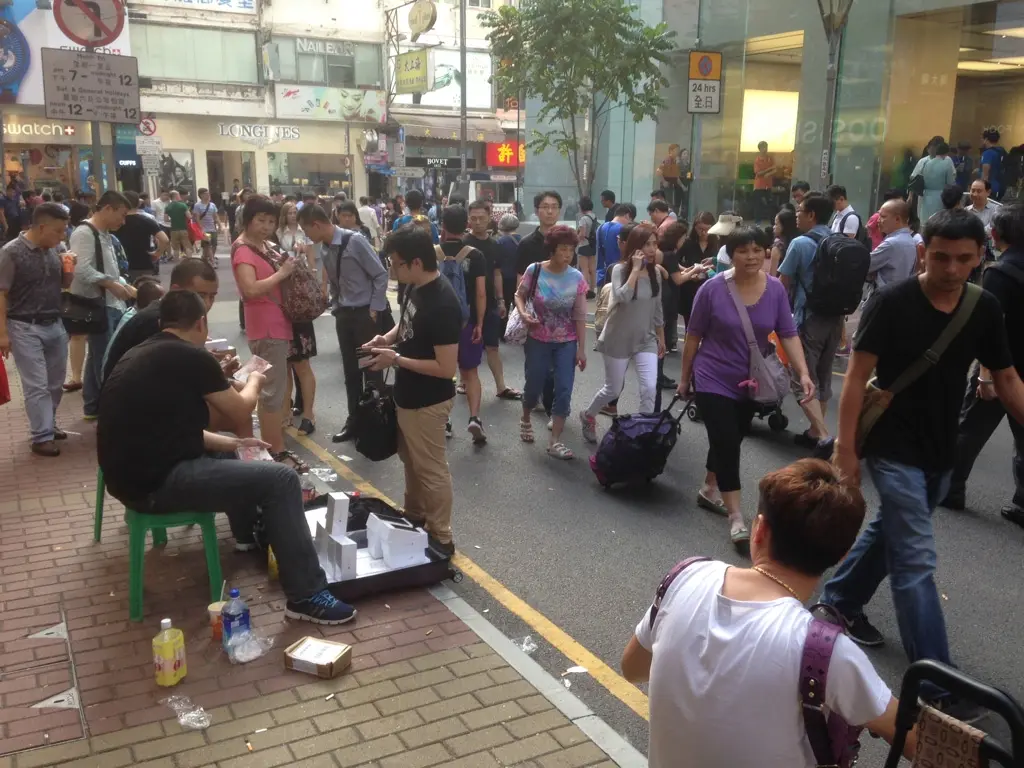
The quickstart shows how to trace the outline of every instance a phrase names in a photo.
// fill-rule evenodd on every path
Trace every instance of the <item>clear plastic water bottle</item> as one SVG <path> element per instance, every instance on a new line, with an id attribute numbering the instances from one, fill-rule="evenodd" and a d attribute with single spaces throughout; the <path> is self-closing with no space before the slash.
<path id="1" fill-rule="evenodd" d="M 231 589 L 229 594 L 230 598 L 223 607 L 222 612 L 223 636 L 222 634 L 223 647 L 227 649 L 232 638 L 248 633 L 250 629 L 250 611 L 246 603 L 242 600 L 238 589 Z"/>

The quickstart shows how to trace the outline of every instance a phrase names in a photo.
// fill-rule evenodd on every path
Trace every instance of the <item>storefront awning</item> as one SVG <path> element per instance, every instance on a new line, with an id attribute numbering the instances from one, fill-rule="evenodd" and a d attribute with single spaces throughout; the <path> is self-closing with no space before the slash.
<path id="1" fill-rule="evenodd" d="M 393 114 L 394 119 L 398 121 L 405 130 L 406 138 L 414 137 L 458 141 L 460 137 L 460 118 L 456 116 L 416 115 L 404 112 Z M 496 117 L 468 117 L 467 122 L 467 142 L 501 142 L 505 140 L 505 133 Z"/>

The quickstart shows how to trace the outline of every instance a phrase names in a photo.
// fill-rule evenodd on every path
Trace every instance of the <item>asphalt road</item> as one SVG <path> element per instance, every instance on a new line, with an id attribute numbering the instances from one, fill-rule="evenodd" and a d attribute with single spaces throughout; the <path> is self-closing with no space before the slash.
<path id="1" fill-rule="evenodd" d="M 496 400 L 494 382 L 485 364 L 480 368 L 484 391 L 482 415 L 489 439 L 486 446 L 474 447 L 464 429 L 468 415 L 464 397 L 458 397 L 453 414 L 455 434 L 448 447 L 455 490 L 454 526 L 457 546 L 477 564 L 616 670 L 623 648 L 651 600 L 660 578 L 675 562 L 695 553 L 741 564 L 729 544 L 726 520 L 697 508 L 693 501 L 704 472 L 706 438 L 702 425 L 682 420 L 682 435 L 663 476 L 647 488 L 605 491 L 597 484 L 586 460 L 592 448 L 581 439 L 578 422 L 570 421 L 564 437 L 578 459 L 565 463 L 544 454 L 545 432 L 541 415 L 534 415 L 538 443 L 526 446 L 518 438 L 519 403 Z M 1024 632 L 1021 586 L 1021 558 L 1024 530 L 1002 520 L 997 511 L 1012 495 L 1010 432 L 1004 423 L 982 453 L 968 489 L 968 512 L 956 513 L 941 509 L 934 515 L 939 557 L 938 577 L 954 660 L 967 672 L 1024 699 L 1024 660 L 1016 649 Z M 397 458 L 376 465 L 357 455 L 352 444 L 332 445 L 329 436 L 343 425 L 346 412 L 341 363 L 331 317 L 316 322 L 320 355 L 313 362 L 317 378 L 316 441 L 334 454 L 352 457 L 347 466 L 390 496 L 402 500 L 404 478 Z M 792 442 L 792 435 L 807 426 L 792 398 L 785 405 L 792 424 L 786 433 L 773 433 L 759 421 L 743 446 L 744 509 L 749 517 L 755 512 L 755 485 L 763 474 L 804 455 Z M 641 750 L 646 752 L 647 724 L 587 675 L 572 675 L 572 691 Z M 868 607 L 868 615 L 886 636 L 886 646 L 868 654 L 895 691 L 905 666 L 890 594 L 884 585 Z M 234 283 L 225 257 L 221 258 L 221 295 L 211 315 L 211 335 L 231 339 L 241 352 L 247 345 L 238 327 Z M 521 638 L 531 631 L 468 578 L 454 588 L 509 637 Z M 577 374 L 573 402 L 574 413 L 601 387 L 602 367 L 590 334 L 587 371 Z M 537 637 L 536 659 L 557 677 L 572 663 Z M 523 386 L 522 350 L 501 346 L 508 385 Z M 875 740 L 867 740 L 863 765 L 881 765 L 884 752 Z M 627 412 L 637 404 L 635 379 L 628 378 L 620 409 Z M 678 377 L 679 356 L 669 356 L 665 370 Z M 873 510 L 878 498 L 867 480 L 865 493 Z M 599 432 L 607 428 L 608 420 L 600 417 Z"/>

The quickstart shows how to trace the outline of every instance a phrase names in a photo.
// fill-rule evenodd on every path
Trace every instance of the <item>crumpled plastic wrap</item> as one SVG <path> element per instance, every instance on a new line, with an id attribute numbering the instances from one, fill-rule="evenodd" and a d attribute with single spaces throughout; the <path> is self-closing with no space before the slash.
<path id="1" fill-rule="evenodd" d="M 274 637 L 264 637 L 252 631 L 248 631 L 231 637 L 225 648 L 231 662 L 237 664 L 248 663 L 266 654 L 274 645 Z"/>
<path id="2" fill-rule="evenodd" d="M 538 646 L 531 636 L 528 635 L 520 639 L 512 641 L 517 648 L 527 654 L 532 654 L 537 650 Z"/>
<path id="3" fill-rule="evenodd" d="M 188 696 L 172 696 L 159 701 L 160 703 L 170 708 L 175 712 L 179 724 L 184 728 L 199 730 L 209 727 L 211 723 L 211 717 L 202 707 L 194 704 Z"/>

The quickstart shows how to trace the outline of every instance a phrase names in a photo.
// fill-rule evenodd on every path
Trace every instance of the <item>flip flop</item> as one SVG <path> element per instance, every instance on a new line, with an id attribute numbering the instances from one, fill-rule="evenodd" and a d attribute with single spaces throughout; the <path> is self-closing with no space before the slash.
<path id="1" fill-rule="evenodd" d="M 532 443 L 536 440 L 533 431 L 532 424 L 520 421 L 520 437 L 522 442 L 527 443 Z"/>
<path id="2" fill-rule="evenodd" d="M 512 400 L 517 401 L 522 399 L 522 393 L 510 387 L 506 387 L 505 389 L 497 393 L 496 398 L 504 400 Z"/>
<path id="3" fill-rule="evenodd" d="M 725 516 L 729 513 L 723 501 L 715 502 L 703 493 L 703 491 L 698 491 L 697 498 L 697 506 L 708 511 Z"/>
<path id="4" fill-rule="evenodd" d="M 465 395 L 466 393 L 466 389 L 464 385 L 460 384 L 458 384 L 456 390 L 457 394 L 461 395 Z"/>

